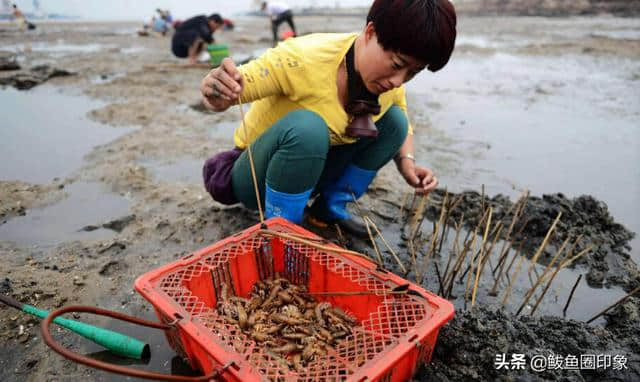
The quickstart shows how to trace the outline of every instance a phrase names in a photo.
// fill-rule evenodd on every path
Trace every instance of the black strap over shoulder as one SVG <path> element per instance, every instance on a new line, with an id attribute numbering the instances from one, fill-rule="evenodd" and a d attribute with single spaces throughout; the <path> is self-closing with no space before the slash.
<path id="1" fill-rule="evenodd" d="M 380 111 L 380 106 L 378 102 L 378 96 L 369 91 L 364 84 L 360 75 L 356 72 L 354 59 L 355 51 L 355 41 L 351 46 L 346 55 L 346 62 L 348 89 L 348 102 L 346 107 L 346 111 L 353 116 L 357 116 L 365 114 L 377 115 Z"/>

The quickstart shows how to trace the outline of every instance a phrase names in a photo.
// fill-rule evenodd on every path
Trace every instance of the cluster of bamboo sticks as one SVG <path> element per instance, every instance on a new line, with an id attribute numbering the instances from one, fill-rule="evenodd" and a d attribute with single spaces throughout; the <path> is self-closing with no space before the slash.
<path id="1" fill-rule="evenodd" d="M 488 295 L 499 296 L 498 289 L 504 277 L 509 281 L 503 295 L 502 304 L 507 305 L 513 287 L 523 263 L 527 258 L 522 252 L 522 247 L 526 241 L 526 237 L 508 263 L 510 249 L 509 243 L 515 228 L 523 216 L 529 195 L 528 190 L 519 198 L 518 202 L 512 205 L 506 216 L 512 215 L 511 221 L 503 238 L 502 231 L 506 228 L 502 219 L 497 220 L 493 219 L 493 207 L 489 205 L 485 209 L 484 196 L 482 206 L 483 215 L 473 230 L 469 230 L 461 246 L 459 241 L 460 233 L 465 222 L 464 211 L 458 221 L 449 222 L 451 213 L 462 200 L 462 194 L 454 199 L 450 197 L 447 190 L 440 204 L 440 215 L 434 227 L 421 265 L 416 254 L 415 241 L 419 234 L 426 212 L 428 196 L 423 196 L 408 218 L 409 222 L 408 248 L 411 252 L 411 259 L 417 282 L 423 283 L 434 253 L 440 254 L 442 246 L 448 235 L 448 228 L 453 225 L 456 231 L 451 251 L 443 273 L 435 261 L 435 269 L 439 285 L 438 294 L 450 299 L 456 277 L 459 284 L 464 284 L 465 310 L 468 302 L 474 307 L 476 302 L 478 285 L 487 263 L 491 264 L 491 275 L 494 282 Z M 565 268 L 590 251 L 589 247 L 574 256 L 573 251 L 582 237 L 578 237 L 552 272 L 553 266 L 558 260 L 569 242 L 569 237 L 565 240 L 541 275 L 536 274 L 537 278 L 528 291 L 516 314 L 520 314 L 539 287 L 544 284 L 542 292 L 536 300 L 530 314 L 534 314 L 558 273 L 561 269 Z M 545 250 L 562 215 L 559 213 L 547 233 L 534 255 L 529 261 L 529 274 L 535 271 L 535 265 L 539 257 Z M 504 240 L 498 256 L 498 262 L 495 268 L 491 262 L 491 255 L 499 238 Z M 528 222 L 524 221 L 515 237 L 520 237 Z M 510 273 L 516 259 L 519 259 L 514 272 Z M 404 213 L 404 198 L 400 213 Z M 411 206 L 415 206 L 415 198 Z"/>
<path id="2" fill-rule="evenodd" d="M 591 245 L 574 255 L 576 247 L 582 239 L 582 234 L 574 239 L 567 237 L 556 251 L 553 257 L 540 275 L 536 269 L 537 261 L 548 245 L 562 216 L 559 212 L 533 256 L 529 259 L 521 252 L 528 237 L 523 238 L 516 251 L 511 251 L 510 240 L 514 237 L 521 237 L 529 221 L 525 219 L 513 237 L 514 230 L 523 216 L 530 192 L 525 191 L 518 200 L 507 212 L 505 216 L 513 216 L 503 238 L 501 233 L 505 227 L 503 219 L 493 220 L 493 207 L 489 205 L 485 208 L 483 188 L 482 209 L 483 215 L 473 230 L 469 229 L 465 238 L 460 245 L 460 234 L 465 222 L 465 213 L 462 213 L 459 220 L 452 219 L 452 213 L 461 202 L 463 194 L 453 199 L 446 190 L 441 202 L 435 201 L 428 195 L 414 195 L 410 205 L 405 209 L 410 194 L 406 193 L 401 202 L 399 214 L 393 221 L 403 220 L 403 229 L 407 229 L 407 246 L 410 252 L 411 267 L 406 266 L 386 240 L 372 219 L 366 215 L 356 201 L 360 215 L 365 223 L 369 234 L 369 239 L 376 254 L 376 262 L 383 266 L 383 259 L 375 238 L 380 239 L 406 277 L 413 269 L 416 282 L 422 285 L 428 272 L 430 264 L 435 254 L 440 254 L 444 242 L 448 237 L 450 227 L 455 227 L 455 235 L 444 272 L 440 271 L 437 260 L 433 262 L 439 286 L 438 294 L 446 298 L 451 298 L 454 284 L 457 277 L 459 284 L 464 284 L 465 310 L 469 301 L 472 309 L 475 305 L 479 281 L 488 262 L 493 283 L 488 295 L 497 297 L 501 294 L 498 290 L 504 278 L 507 286 L 502 295 L 502 305 L 507 306 L 514 285 L 525 261 L 529 262 L 527 273 L 532 285 L 525 295 L 515 314 L 521 313 L 541 286 L 542 290 L 535 300 L 529 314 L 534 314 L 550 288 L 558 273 L 591 251 Z M 432 234 L 426 239 L 421 241 L 421 229 L 430 202 L 441 209 L 438 220 L 434 220 Z M 501 237 L 503 241 L 495 268 L 491 262 L 491 256 L 496 243 Z M 639 291 L 638 288 L 588 321 L 592 321 Z M 583 275 L 580 275 L 572 289 L 563 310 L 565 315 L 577 286 Z M 418 248 L 425 248 L 422 257 Z M 508 259 L 510 252 L 514 253 L 510 261 Z M 470 257 L 465 268 L 465 260 Z M 535 282 L 532 278 L 532 272 L 535 276 Z M 515 271 L 511 271 L 515 263 Z"/>

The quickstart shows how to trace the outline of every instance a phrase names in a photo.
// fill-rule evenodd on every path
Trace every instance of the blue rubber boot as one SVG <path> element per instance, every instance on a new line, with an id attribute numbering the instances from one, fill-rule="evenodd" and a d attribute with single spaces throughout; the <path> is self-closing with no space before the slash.
<path id="1" fill-rule="evenodd" d="M 377 171 L 373 170 L 366 170 L 350 164 L 336 182 L 325 187 L 320 193 L 309 210 L 309 214 L 313 220 L 319 220 L 326 223 L 336 223 L 342 228 L 352 234 L 359 237 L 368 237 L 368 232 L 364 223 L 359 223 L 348 213 L 346 204 L 359 198 L 364 194 L 375 177 Z"/>
<path id="2" fill-rule="evenodd" d="M 281 192 L 274 190 L 268 184 L 266 185 L 265 200 L 265 214 L 267 218 L 278 216 L 286 219 L 293 223 L 300 224 L 302 221 L 304 210 L 312 191 L 312 189 L 296 194 L 292 194 Z"/>

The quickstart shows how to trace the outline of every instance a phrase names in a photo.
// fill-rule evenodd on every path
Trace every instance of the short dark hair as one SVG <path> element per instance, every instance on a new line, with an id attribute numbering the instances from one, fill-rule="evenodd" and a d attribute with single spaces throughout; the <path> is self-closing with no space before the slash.
<path id="1" fill-rule="evenodd" d="M 367 23 L 372 22 L 376 32 L 377 38 L 383 49 L 400 52 L 425 62 L 429 70 L 434 72 L 445 66 L 453 52 L 456 35 L 456 24 L 457 20 L 454 7 L 449 0 L 375 0 L 370 9 L 367 18 Z"/>
<path id="2" fill-rule="evenodd" d="M 208 19 L 213 21 L 219 24 L 223 24 L 223 20 L 220 14 L 216 13 L 215 14 L 211 14 L 209 17 L 208 15 Z"/>

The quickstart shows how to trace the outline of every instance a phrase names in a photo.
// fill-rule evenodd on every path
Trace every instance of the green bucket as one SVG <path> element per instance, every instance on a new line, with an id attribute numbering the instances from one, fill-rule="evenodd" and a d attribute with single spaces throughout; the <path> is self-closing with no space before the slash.
<path id="1" fill-rule="evenodd" d="M 212 67 L 216 67 L 220 65 L 220 64 L 224 58 L 229 56 L 229 47 L 225 44 L 208 44 L 208 51 L 210 55 L 210 64 Z"/>

